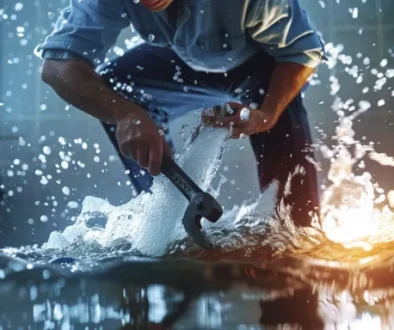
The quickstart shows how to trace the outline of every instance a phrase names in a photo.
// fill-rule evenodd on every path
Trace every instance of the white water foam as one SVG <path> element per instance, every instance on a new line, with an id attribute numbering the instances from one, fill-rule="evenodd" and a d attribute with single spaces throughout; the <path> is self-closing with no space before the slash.
<path id="1" fill-rule="evenodd" d="M 152 188 L 152 194 L 144 193 L 122 206 L 115 207 L 100 199 L 92 197 L 87 197 L 84 202 L 82 211 L 75 224 L 65 229 L 63 233 L 53 232 L 43 248 L 64 249 L 74 244 L 83 245 L 88 245 L 94 242 L 105 248 L 111 246 L 116 240 L 125 239 L 131 243 L 132 247 L 145 255 L 154 256 L 161 256 L 167 253 L 171 244 L 184 240 L 187 235 L 182 225 L 181 220 L 187 205 L 187 201 L 168 179 L 161 175 L 155 178 Z M 191 143 L 187 143 L 181 157 L 177 160 L 179 164 L 192 179 L 200 186 L 202 190 L 210 192 L 216 197 L 217 192 L 211 187 L 211 183 L 219 168 L 227 136 L 227 131 L 223 129 L 215 129 L 207 127 L 201 130 L 197 138 Z M 226 212 L 218 223 L 212 224 L 207 221 L 203 221 L 203 226 L 207 232 L 207 236 L 213 240 L 223 238 L 223 230 L 229 230 L 232 234 L 232 240 L 227 237 L 227 241 L 232 243 L 243 239 L 238 229 L 243 226 L 252 227 L 258 222 L 263 223 L 265 213 L 268 217 L 272 213 L 276 191 L 274 186 L 269 189 L 268 194 L 264 194 L 256 202 L 249 205 L 236 206 Z M 89 228 L 86 223 L 90 216 L 100 214 L 108 219 L 105 228 Z M 255 221 L 245 223 L 246 216 L 257 215 Z M 226 244 L 222 240 L 220 244 Z"/>

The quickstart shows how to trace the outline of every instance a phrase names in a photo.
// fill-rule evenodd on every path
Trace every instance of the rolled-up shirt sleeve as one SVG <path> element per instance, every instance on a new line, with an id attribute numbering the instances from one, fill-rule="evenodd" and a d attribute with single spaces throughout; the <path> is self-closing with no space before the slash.
<path id="1" fill-rule="evenodd" d="M 103 62 L 107 52 L 115 43 L 121 31 L 125 28 L 130 25 L 130 20 L 127 15 L 123 4 L 123 0 L 70 0 L 70 5 L 61 11 L 61 14 L 56 23 L 54 31 L 45 39 L 44 43 L 38 46 L 37 50 L 40 55 L 47 51 L 53 54 L 57 54 L 56 58 L 62 58 L 61 54 L 73 54 L 88 61 L 95 66 Z"/>
<path id="2" fill-rule="evenodd" d="M 255 0 L 246 23 L 247 30 L 252 39 L 262 46 L 265 51 L 272 56 L 279 62 L 295 62 L 312 68 L 317 67 L 324 57 L 324 46 L 323 42 L 312 25 L 305 10 L 300 5 L 298 0 Z"/>

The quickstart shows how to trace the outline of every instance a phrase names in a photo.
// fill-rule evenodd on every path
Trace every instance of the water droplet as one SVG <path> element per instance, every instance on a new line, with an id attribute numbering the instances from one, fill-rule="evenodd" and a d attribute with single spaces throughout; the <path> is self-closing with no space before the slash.
<path id="1" fill-rule="evenodd" d="M 51 154 L 51 148 L 47 146 L 44 146 L 43 149 L 44 154 L 49 155 Z"/>
<path id="2" fill-rule="evenodd" d="M 79 207 L 79 204 L 78 203 L 74 201 L 70 201 L 67 205 L 68 208 L 74 209 Z"/>
<path id="3" fill-rule="evenodd" d="M 139 125 L 141 122 L 141 120 L 137 119 L 133 119 L 132 122 L 133 123 L 137 125 Z"/>
<path id="4" fill-rule="evenodd" d="M 388 69 L 386 72 L 386 77 L 389 78 L 394 78 L 394 69 Z"/>
<path id="5" fill-rule="evenodd" d="M 149 41 L 152 42 L 155 40 L 155 35 L 153 34 L 149 34 Z"/>
<path id="6" fill-rule="evenodd" d="M 59 136 L 58 141 L 61 145 L 65 145 L 66 143 L 66 139 L 65 141 L 64 137 L 60 137 Z"/>
<path id="7" fill-rule="evenodd" d="M 226 113 L 229 115 L 233 115 L 234 113 L 234 111 L 229 104 L 226 104 L 225 107 Z"/>
<path id="8" fill-rule="evenodd" d="M 66 186 L 62 188 L 62 190 L 63 194 L 67 196 L 70 195 L 70 189 Z"/>
<path id="9" fill-rule="evenodd" d="M 67 161 L 63 160 L 61 163 L 61 167 L 64 169 L 68 169 L 69 165 Z"/>
<path id="10" fill-rule="evenodd" d="M 22 10 L 24 6 L 23 3 L 19 2 L 15 4 L 15 11 L 20 11 Z"/>
<path id="11" fill-rule="evenodd" d="M 248 121 L 250 118 L 250 110 L 247 108 L 243 108 L 240 113 L 240 117 L 242 121 Z"/>
<path id="12" fill-rule="evenodd" d="M 249 108 L 253 110 L 257 110 L 258 108 L 258 104 L 255 102 L 253 102 L 249 104 Z"/>
<path id="13" fill-rule="evenodd" d="M 380 63 L 381 68 L 382 67 L 386 67 L 388 64 L 388 60 L 387 59 L 383 59 Z"/>

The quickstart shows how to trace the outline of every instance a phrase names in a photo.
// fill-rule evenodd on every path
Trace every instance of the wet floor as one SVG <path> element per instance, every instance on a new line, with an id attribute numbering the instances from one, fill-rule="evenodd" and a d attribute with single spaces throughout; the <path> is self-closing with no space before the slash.
<path id="1" fill-rule="evenodd" d="M 177 252 L 170 257 L 158 259 L 137 257 L 129 253 L 114 253 L 109 257 L 93 260 L 53 255 L 32 249 L 7 250 L 0 256 L 0 293 L 5 299 L 0 299 L 0 323 L 3 329 L 269 329 L 273 328 L 294 329 L 392 329 L 394 325 L 394 279 L 392 271 L 394 263 L 394 247 L 389 243 L 375 247 L 368 251 L 358 248 L 346 249 L 337 244 L 329 242 L 315 246 L 311 251 L 276 253 L 270 248 L 253 248 L 225 251 L 218 249 L 208 252 Z"/>

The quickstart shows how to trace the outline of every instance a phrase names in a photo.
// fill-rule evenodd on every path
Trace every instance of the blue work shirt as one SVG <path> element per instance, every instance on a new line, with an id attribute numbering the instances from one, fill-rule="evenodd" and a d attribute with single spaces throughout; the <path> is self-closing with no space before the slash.
<path id="1" fill-rule="evenodd" d="M 44 58 L 67 58 L 70 53 L 85 59 L 95 66 L 103 62 L 107 52 L 115 43 L 121 31 L 131 25 L 145 42 L 162 47 L 171 47 L 193 70 L 212 72 L 226 72 L 242 64 L 254 55 L 259 49 L 263 49 L 278 62 L 295 62 L 312 68 L 317 66 L 323 57 L 324 49 L 323 43 L 311 23 L 306 13 L 297 0 L 180 0 L 178 17 L 174 20 L 169 11 L 153 12 L 144 7 L 139 1 L 131 0 L 70 0 L 70 5 L 61 11 L 61 15 L 57 21 L 55 29 L 37 49 L 44 52 Z"/>

